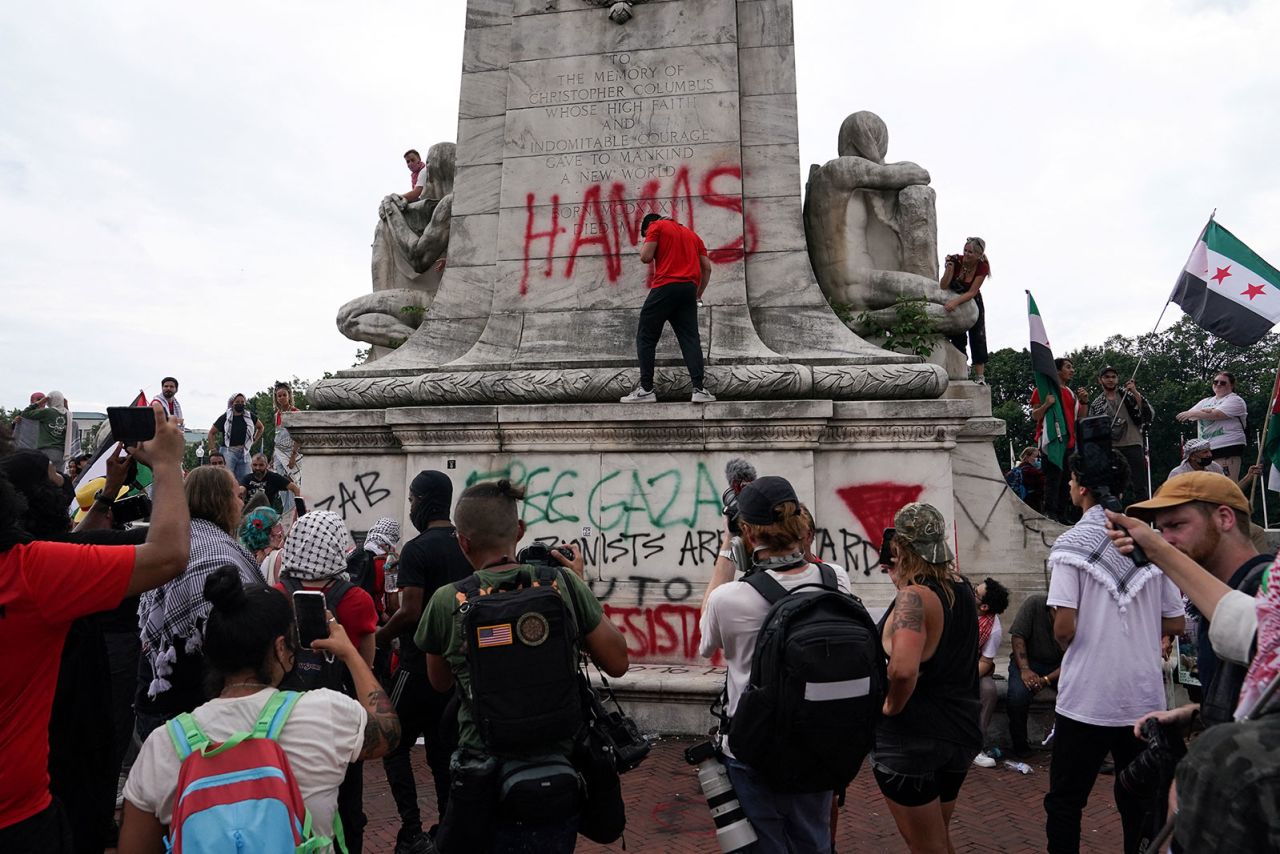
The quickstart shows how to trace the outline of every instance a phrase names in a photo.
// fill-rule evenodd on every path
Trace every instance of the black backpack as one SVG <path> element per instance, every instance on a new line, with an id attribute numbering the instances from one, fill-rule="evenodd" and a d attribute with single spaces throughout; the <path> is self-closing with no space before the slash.
<path id="1" fill-rule="evenodd" d="M 578 627 L 569 606 L 559 592 L 561 571 L 549 566 L 521 566 L 514 580 L 497 587 L 483 589 L 475 574 L 454 585 L 462 600 L 456 611 L 470 678 L 470 691 L 462 697 L 469 706 L 474 722 L 489 751 L 496 754 L 531 750 L 574 737 L 584 722 L 577 667 Z"/>
<path id="2" fill-rule="evenodd" d="M 347 668 L 343 663 L 321 651 L 299 648 L 295 654 L 295 666 L 280 684 L 280 690 L 292 690 L 303 691 L 326 688 L 355 697 L 354 683 Z M 339 580 L 334 582 L 323 591 L 327 610 L 336 616 L 339 604 L 347 593 L 356 587 L 350 581 Z M 285 588 L 292 604 L 292 594 L 305 587 L 295 578 L 280 578 L 280 584 Z"/>
<path id="3" fill-rule="evenodd" d="M 785 792 L 842 791 L 856 775 L 874 743 L 874 733 L 881 711 L 886 681 L 885 666 L 879 631 L 858 596 L 839 591 L 834 568 L 820 563 L 821 584 L 806 584 L 789 591 L 765 571 L 756 572 L 743 579 L 772 604 L 757 637 L 749 682 L 731 719 L 727 741 L 735 757 L 761 774 L 770 785 Z"/>
<path id="4" fill-rule="evenodd" d="M 347 571 L 352 584 L 365 590 L 376 603 L 382 591 L 376 590 L 376 577 L 375 558 L 374 554 L 363 548 L 359 548 L 347 558 Z"/>

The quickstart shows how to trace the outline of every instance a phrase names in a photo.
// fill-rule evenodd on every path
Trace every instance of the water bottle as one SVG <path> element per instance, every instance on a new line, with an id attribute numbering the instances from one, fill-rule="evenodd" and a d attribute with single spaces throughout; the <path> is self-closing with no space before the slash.
<path id="1" fill-rule="evenodd" d="M 1022 774 L 1025 775 L 1032 773 L 1032 769 L 1031 766 L 1023 762 L 1011 761 L 1006 760 L 1004 763 L 1005 766 Z"/>

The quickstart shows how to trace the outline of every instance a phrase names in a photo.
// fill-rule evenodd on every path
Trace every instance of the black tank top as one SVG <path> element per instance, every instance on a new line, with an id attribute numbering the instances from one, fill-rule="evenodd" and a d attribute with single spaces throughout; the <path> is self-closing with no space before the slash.
<path id="1" fill-rule="evenodd" d="M 895 716 L 882 718 L 880 728 L 905 736 L 937 738 L 977 750 L 983 747 L 979 723 L 980 706 L 978 684 L 978 630 L 976 597 L 968 582 L 960 580 L 951 584 L 955 602 L 949 607 L 944 587 L 932 582 L 924 585 L 938 597 L 943 609 L 944 622 L 942 634 L 933 657 L 921 663 L 915 688 L 902 712 Z M 882 619 L 880 626 L 882 631 L 893 610 L 892 604 Z"/>

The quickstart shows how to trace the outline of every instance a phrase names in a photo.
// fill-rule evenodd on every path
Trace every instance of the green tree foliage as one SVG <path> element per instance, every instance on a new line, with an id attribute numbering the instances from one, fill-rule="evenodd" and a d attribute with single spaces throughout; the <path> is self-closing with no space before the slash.
<path id="1" fill-rule="evenodd" d="M 264 427 L 260 450 L 270 459 L 274 448 L 275 424 L 274 383 L 263 390 L 258 392 L 247 400 L 248 407 L 262 423 Z M 288 382 L 292 390 L 294 406 L 301 410 L 308 410 L 310 406 L 307 394 L 311 383 L 294 376 Z"/>
<path id="2" fill-rule="evenodd" d="M 1280 335 L 1272 333 L 1252 347 L 1240 348 L 1213 336 L 1186 317 L 1162 332 L 1144 334 L 1137 337 L 1113 336 L 1100 345 L 1085 346 L 1064 354 L 1076 367 L 1072 388 L 1086 388 L 1091 397 L 1102 392 L 1096 377 L 1103 365 L 1114 365 L 1124 383 L 1137 369 L 1136 384 L 1157 412 L 1150 434 L 1150 453 L 1153 481 L 1157 486 L 1180 461 L 1181 442 L 1195 436 L 1195 423 L 1182 424 L 1173 417 L 1213 394 L 1210 382 L 1216 373 L 1226 370 L 1236 375 L 1236 391 L 1248 404 L 1249 448 L 1246 455 L 1246 464 L 1257 459 L 1257 433 L 1265 424 L 1280 353 Z M 992 393 L 993 414 L 1007 421 L 1008 437 L 997 444 L 998 459 L 1007 466 L 1011 442 L 1015 455 L 1032 440 L 1034 429 L 1029 402 L 1034 387 L 1029 351 L 1007 348 L 991 353 L 986 374 Z"/>

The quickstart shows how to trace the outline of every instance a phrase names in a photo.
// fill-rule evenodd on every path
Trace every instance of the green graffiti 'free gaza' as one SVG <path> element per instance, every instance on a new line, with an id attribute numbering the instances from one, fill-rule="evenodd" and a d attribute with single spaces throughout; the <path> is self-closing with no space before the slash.
<path id="1" fill-rule="evenodd" d="M 525 486 L 526 498 L 523 508 L 523 519 L 529 528 L 540 524 L 587 523 L 602 532 L 630 532 L 633 526 L 652 529 L 693 528 L 716 523 L 722 512 L 719 490 L 704 462 L 698 462 L 694 472 L 671 468 L 649 476 L 636 469 L 617 469 L 605 473 L 593 482 L 574 469 L 556 469 L 549 466 L 529 466 L 517 460 L 503 468 L 489 471 L 474 471 L 467 477 L 466 486 L 483 481 L 505 478 Z M 586 496 L 585 512 L 578 496 Z"/>

